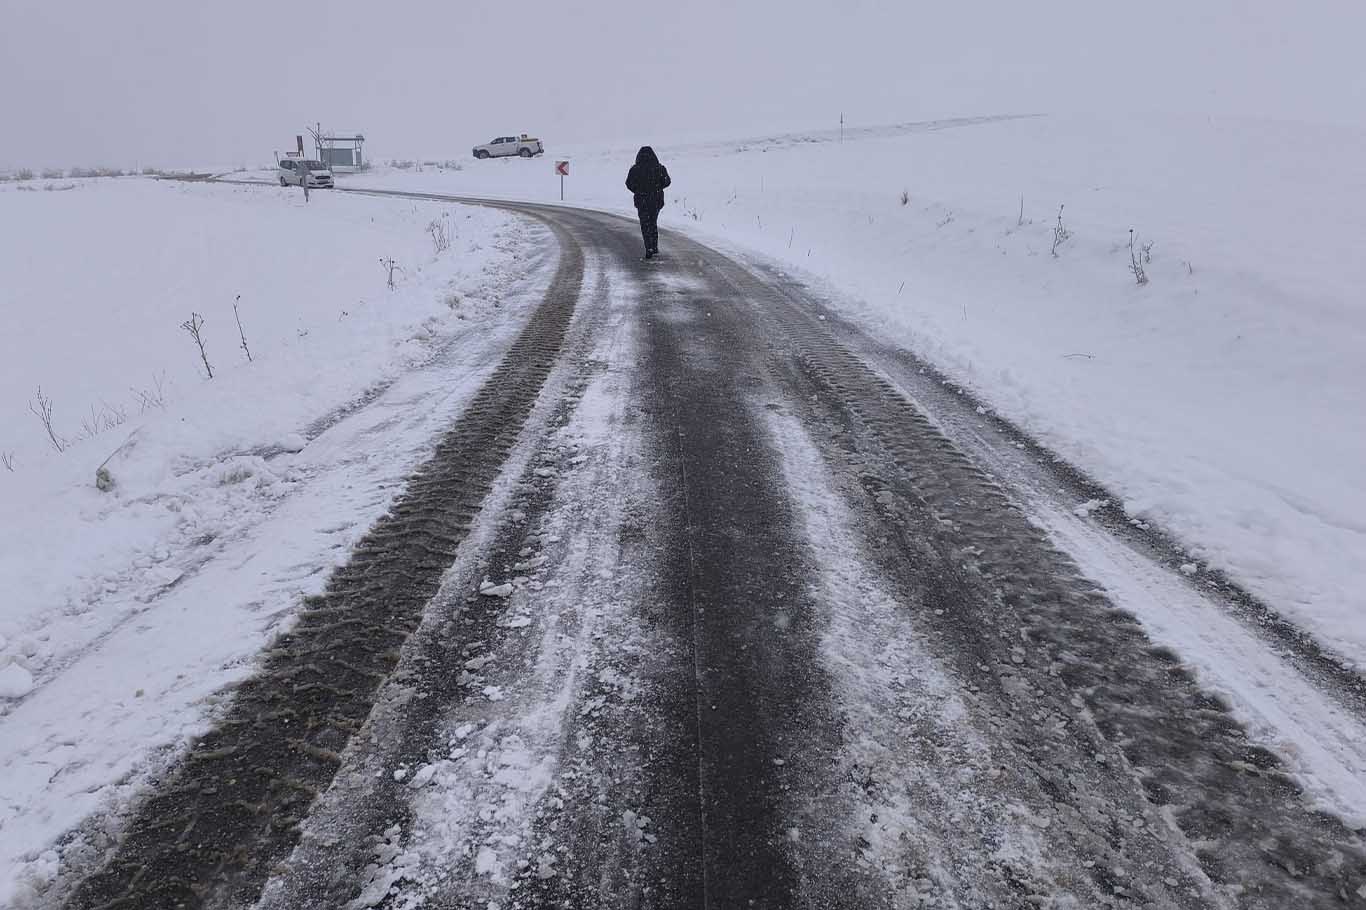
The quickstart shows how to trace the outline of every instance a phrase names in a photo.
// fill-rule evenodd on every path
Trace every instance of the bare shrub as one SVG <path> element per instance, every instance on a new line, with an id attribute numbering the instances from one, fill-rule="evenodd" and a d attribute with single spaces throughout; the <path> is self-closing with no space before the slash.
<path id="1" fill-rule="evenodd" d="M 1145 267 L 1150 261 L 1152 242 L 1141 246 L 1137 246 L 1137 236 L 1132 228 L 1130 229 L 1128 247 L 1131 259 L 1130 270 L 1134 276 L 1137 285 L 1142 286 L 1148 283 Z"/>
<path id="2" fill-rule="evenodd" d="M 1071 233 L 1065 226 L 1063 220 L 1063 214 L 1064 206 L 1060 205 L 1056 224 L 1053 230 L 1053 242 L 1051 252 L 1054 257 L 1057 257 L 1059 246 L 1070 238 Z"/>
<path id="3" fill-rule="evenodd" d="M 40 385 L 36 392 L 36 398 L 29 401 L 29 409 L 41 422 L 50 443 L 58 453 L 62 453 L 69 444 L 67 440 L 60 436 L 56 431 L 53 424 L 54 406 L 52 399 L 44 395 Z"/>
<path id="4" fill-rule="evenodd" d="M 153 374 L 151 388 L 140 389 L 130 386 L 131 392 L 140 405 L 140 413 L 145 413 L 151 408 L 164 409 L 166 405 L 164 388 L 165 376 L 164 370 L 161 374 Z"/>
<path id="5" fill-rule="evenodd" d="M 91 439 L 104 432 L 122 425 L 127 422 L 127 414 L 126 409 L 114 406 L 102 401 L 98 410 L 95 405 L 91 405 L 89 416 L 82 419 L 82 438 Z"/>
<path id="6" fill-rule="evenodd" d="M 908 190 L 903 189 L 900 195 L 900 204 L 904 206 L 908 205 L 910 198 Z"/>
<path id="7" fill-rule="evenodd" d="M 0 466 L 2 466 L 8 471 L 12 473 L 15 471 L 15 456 L 13 451 L 8 452 L 0 452 Z"/>
<path id="8" fill-rule="evenodd" d="M 435 253 L 438 255 L 451 247 L 451 227 L 448 213 L 443 213 L 440 217 L 432 220 L 426 229 L 433 241 Z"/>
<path id="9" fill-rule="evenodd" d="M 233 306 L 234 314 L 237 326 L 239 328 L 240 346 L 250 363 L 253 359 L 246 340 L 243 327 L 238 308 L 238 304 L 240 301 L 240 294 L 236 296 Z"/>
<path id="10" fill-rule="evenodd" d="M 1022 227 L 1024 224 L 1024 198 L 1021 194 L 1020 199 L 1019 211 L 1017 219 L 1017 227 Z"/>
<path id="11" fill-rule="evenodd" d="M 379 263 L 387 270 L 387 283 L 388 289 L 392 291 L 396 288 L 396 273 L 402 273 L 406 274 L 400 265 L 392 258 L 380 258 Z"/>
<path id="12" fill-rule="evenodd" d="M 23 168 L 18 171 L 14 176 L 15 181 L 29 181 L 34 179 L 34 173 L 31 169 Z"/>
<path id="13" fill-rule="evenodd" d="M 202 331 L 205 321 L 200 314 L 193 312 L 191 318 L 179 326 L 190 335 L 195 343 L 206 371 L 208 380 L 213 378 L 213 373 L 211 365 L 207 357 L 204 337 Z"/>

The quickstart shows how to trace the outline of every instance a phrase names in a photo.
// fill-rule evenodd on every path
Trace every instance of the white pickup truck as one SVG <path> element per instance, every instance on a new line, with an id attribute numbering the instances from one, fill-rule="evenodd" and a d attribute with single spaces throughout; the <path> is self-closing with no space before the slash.
<path id="1" fill-rule="evenodd" d="M 544 153 L 543 145 L 539 139 L 523 134 L 518 137 L 511 136 L 497 138 L 486 144 L 473 147 L 473 156 L 478 159 L 486 159 L 496 157 L 518 156 L 524 158 L 530 158 Z"/>

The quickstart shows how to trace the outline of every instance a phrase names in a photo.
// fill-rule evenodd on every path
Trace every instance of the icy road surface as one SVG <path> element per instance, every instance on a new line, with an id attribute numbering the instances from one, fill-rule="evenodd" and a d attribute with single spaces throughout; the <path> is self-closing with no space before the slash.
<path id="1" fill-rule="evenodd" d="M 125 819 L 94 820 L 67 840 L 64 870 L 40 900 L 62 907 L 461 908 L 1366 907 L 1366 713 L 1361 682 L 1280 627 L 1184 578 L 1157 542 L 1100 527 L 1065 468 L 1040 463 L 1007 426 L 988 422 L 913 361 L 838 323 L 798 281 L 666 233 L 662 261 L 643 263 L 635 224 L 608 214 L 515 204 L 557 238 L 557 271 L 514 342 L 385 514 L 238 689 L 218 720 Z"/>

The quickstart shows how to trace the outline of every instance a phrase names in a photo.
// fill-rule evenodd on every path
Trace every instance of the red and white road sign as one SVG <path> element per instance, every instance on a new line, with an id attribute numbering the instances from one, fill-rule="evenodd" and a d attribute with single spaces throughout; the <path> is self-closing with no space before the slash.
<path id="1" fill-rule="evenodd" d="M 569 161 L 555 161 L 555 171 L 560 177 L 568 176 Z"/>

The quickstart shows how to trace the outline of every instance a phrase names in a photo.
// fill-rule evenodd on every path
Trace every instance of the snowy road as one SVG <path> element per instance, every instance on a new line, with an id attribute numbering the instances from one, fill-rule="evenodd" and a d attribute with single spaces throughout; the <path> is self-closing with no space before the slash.
<path id="1" fill-rule="evenodd" d="M 550 227 L 561 247 L 557 275 L 506 357 L 399 499 L 238 693 L 223 719 L 142 805 L 113 857 L 62 896 L 65 907 L 362 907 L 1366 907 L 1366 718 L 1357 677 L 1332 673 L 1193 587 L 1153 556 L 1061 506 L 1070 490 L 948 393 L 931 399 L 920 372 L 832 318 L 800 282 L 667 233 L 662 262 L 641 263 L 635 224 L 593 212 L 511 205 Z"/>

